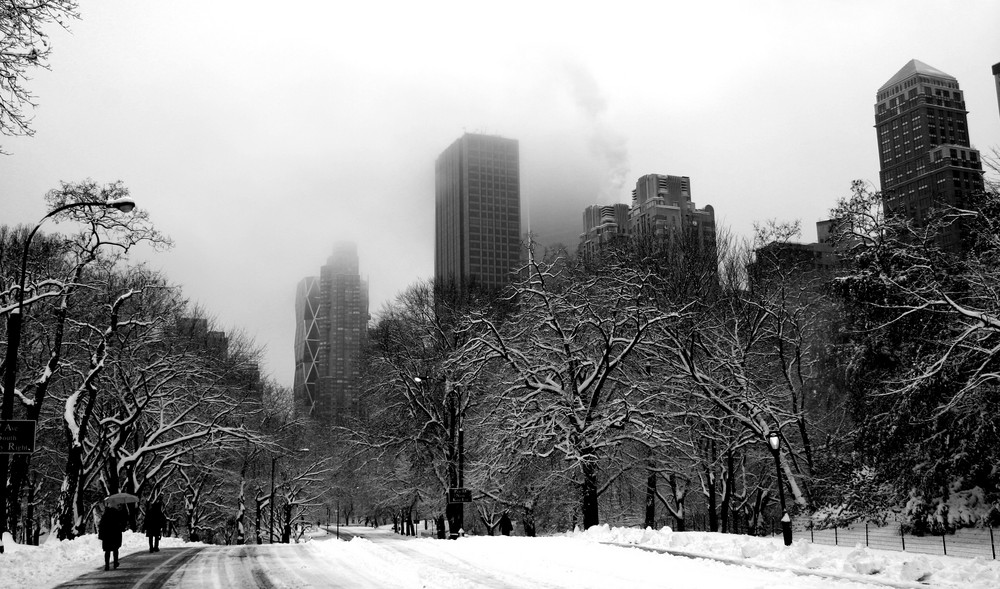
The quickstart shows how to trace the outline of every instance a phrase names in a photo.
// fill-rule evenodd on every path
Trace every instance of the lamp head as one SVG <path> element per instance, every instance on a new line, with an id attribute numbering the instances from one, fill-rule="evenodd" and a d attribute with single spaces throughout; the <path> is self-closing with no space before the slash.
<path id="1" fill-rule="evenodd" d="M 122 212 L 128 213 L 135 209 L 135 203 L 133 199 L 125 197 L 121 198 L 109 200 L 106 204 L 109 208 L 114 208 Z"/>
<path id="2" fill-rule="evenodd" d="M 780 442 L 780 439 L 778 433 L 774 431 L 768 432 L 767 439 L 769 444 L 772 450 L 778 450 Z"/>

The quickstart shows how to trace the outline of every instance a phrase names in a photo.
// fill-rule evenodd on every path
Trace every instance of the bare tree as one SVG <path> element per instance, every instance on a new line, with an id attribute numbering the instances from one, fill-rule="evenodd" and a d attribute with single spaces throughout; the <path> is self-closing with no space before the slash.
<path id="1" fill-rule="evenodd" d="M 25 114 L 24 107 L 35 106 L 34 97 L 25 85 L 29 79 L 29 72 L 36 67 L 48 69 L 46 62 L 51 50 L 47 28 L 53 24 L 65 27 L 70 20 L 78 17 L 76 0 L 4 0 L 0 5 L 0 135 L 32 135 L 33 131 L 30 125 L 30 117 Z"/>
<path id="2" fill-rule="evenodd" d="M 405 507 L 424 504 L 428 511 L 445 510 L 452 533 L 456 535 L 462 526 L 461 511 L 445 500 L 447 489 L 460 486 L 462 470 L 459 466 L 462 424 L 478 403 L 477 395 L 460 381 L 460 374 L 448 363 L 463 335 L 455 328 L 462 317 L 455 300 L 426 282 L 413 285 L 380 311 L 376 325 L 369 332 L 367 399 L 363 419 L 343 429 L 356 453 L 352 464 L 360 460 L 361 466 L 388 496 L 372 506 L 394 513 Z"/>
<path id="3" fill-rule="evenodd" d="M 529 264 L 521 273 L 524 278 L 512 286 L 519 309 L 505 322 L 479 316 L 471 324 L 476 335 L 463 350 L 459 361 L 472 382 L 481 374 L 501 375 L 503 387 L 496 403 L 494 430 L 510 432 L 504 451 L 510 455 L 560 456 L 579 484 L 584 528 L 598 523 L 598 497 L 628 466 L 609 464 L 605 482 L 598 480 L 602 460 L 627 441 L 642 443 L 659 435 L 657 404 L 666 389 L 649 390 L 638 386 L 632 379 L 640 362 L 640 349 L 649 343 L 653 327 L 679 319 L 681 312 L 662 312 L 653 304 L 648 290 L 650 274 L 622 267 L 592 276 L 573 274 L 567 266 L 540 263 L 529 253 Z"/>
<path id="4" fill-rule="evenodd" d="M 730 450 L 752 440 L 764 451 L 767 433 L 778 430 L 786 441 L 792 439 L 784 430 L 789 427 L 808 438 L 800 398 L 806 379 L 801 371 L 809 359 L 801 323 L 797 323 L 787 290 L 783 285 L 755 283 L 748 274 L 753 249 L 743 245 L 719 249 L 720 295 L 709 305 L 702 305 L 693 310 L 688 321 L 658 325 L 654 356 L 667 368 L 664 373 L 673 381 L 681 374 L 689 405 L 686 413 L 702 422 L 701 432 Z M 795 466 L 794 453 L 801 445 L 785 443 L 781 462 L 785 481 L 797 503 L 804 508 L 810 503 L 800 481 L 803 473 Z M 732 439 L 734 429 L 742 430 L 741 438 Z"/>

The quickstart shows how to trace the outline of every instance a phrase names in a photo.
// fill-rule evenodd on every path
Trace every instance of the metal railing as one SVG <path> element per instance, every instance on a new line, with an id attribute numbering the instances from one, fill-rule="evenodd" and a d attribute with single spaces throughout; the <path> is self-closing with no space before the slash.
<path id="1" fill-rule="evenodd" d="M 997 534 L 992 527 L 974 528 L 962 528 L 951 534 L 918 536 L 904 533 L 898 523 L 881 526 L 861 522 L 847 526 L 817 529 L 810 525 L 805 530 L 797 530 L 796 538 L 807 539 L 816 544 L 852 546 L 861 545 L 875 549 L 904 551 L 924 554 L 954 556 L 972 558 L 997 559 Z M 780 533 L 780 527 L 775 520 L 772 524 L 772 534 Z"/>

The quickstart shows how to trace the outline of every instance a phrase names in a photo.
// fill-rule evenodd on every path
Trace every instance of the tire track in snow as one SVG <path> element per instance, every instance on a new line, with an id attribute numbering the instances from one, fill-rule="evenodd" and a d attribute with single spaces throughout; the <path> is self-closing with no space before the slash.
<path id="1" fill-rule="evenodd" d="M 484 569 L 481 564 L 459 556 L 449 551 L 445 552 L 436 548 L 444 547 L 436 542 L 430 544 L 420 543 L 420 547 L 433 546 L 437 549 L 431 552 L 416 549 L 416 543 L 399 540 L 400 541 L 380 543 L 382 547 L 402 555 L 423 567 L 433 567 L 450 575 L 476 585 L 467 584 L 462 586 L 469 587 L 487 587 L 493 589 L 510 589 L 515 586 L 536 589 L 565 589 L 565 585 L 555 585 L 542 582 L 535 578 L 505 570 L 500 575 L 496 569 Z"/>

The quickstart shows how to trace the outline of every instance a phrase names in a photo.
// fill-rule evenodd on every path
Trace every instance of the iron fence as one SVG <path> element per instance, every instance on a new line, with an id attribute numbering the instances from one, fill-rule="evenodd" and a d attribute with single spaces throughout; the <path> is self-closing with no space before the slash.
<path id="1" fill-rule="evenodd" d="M 972 558 L 997 559 L 997 535 L 992 527 L 974 528 L 962 528 L 951 534 L 918 536 L 904 533 L 898 523 L 879 526 L 860 522 L 849 526 L 815 529 L 811 524 L 805 529 L 796 529 L 797 538 L 807 537 L 814 544 L 853 546 L 861 545 L 875 549 L 904 551 L 924 554 L 954 556 Z M 780 533 L 780 526 L 776 520 L 772 520 L 772 535 Z"/>

